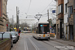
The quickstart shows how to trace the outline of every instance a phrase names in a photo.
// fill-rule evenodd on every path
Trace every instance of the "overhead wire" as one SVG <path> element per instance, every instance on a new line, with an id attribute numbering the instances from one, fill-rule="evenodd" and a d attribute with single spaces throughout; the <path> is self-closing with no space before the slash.
<path id="1" fill-rule="evenodd" d="M 32 0 L 30 0 L 29 6 L 26 14 L 28 14 L 30 7 Z M 51 5 L 53 1 L 54 0 L 52 0 L 48 6 L 47 6 L 42 12 L 46 11 L 44 10 L 48 8 L 47 7 Z M 45 13 L 44 15 L 46 15 Z"/>
<path id="2" fill-rule="evenodd" d="M 30 0 L 30 2 L 28 8 L 26 15 L 28 14 L 30 7 L 32 0 Z M 27 19 L 27 16 L 26 17 Z"/>
<path id="3" fill-rule="evenodd" d="M 33 0 L 30 0 L 29 6 L 27 12 L 28 13 L 30 8 L 31 2 Z"/>
<path id="4" fill-rule="evenodd" d="M 52 0 L 48 6 L 42 11 L 42 12 L 46 11 L 44 10 L 48 8 L 47 7 L 51 5 L 53 1 L 54 0 Z"/>

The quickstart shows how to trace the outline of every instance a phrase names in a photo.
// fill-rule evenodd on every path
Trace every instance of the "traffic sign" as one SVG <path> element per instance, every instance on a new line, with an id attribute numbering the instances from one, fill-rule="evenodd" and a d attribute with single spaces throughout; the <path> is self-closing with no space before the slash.
<path id="1" fill-rule="evenodd" d="M 51 27 L 50 29 L 52 29 Z"/>

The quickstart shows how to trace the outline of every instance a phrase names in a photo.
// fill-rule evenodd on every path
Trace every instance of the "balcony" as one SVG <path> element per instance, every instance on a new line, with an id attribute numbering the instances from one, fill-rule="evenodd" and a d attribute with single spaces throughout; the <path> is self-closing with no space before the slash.
<path id="1" fill-rule="evenodd" d="M 9 20 L 5 17 L 2 18 L 5 19 L 7 21 Z"/>
<path id="2" fill-rule="evenodd" d="M 3 26 L 4 26 L 4 24 L 1 20 L 0 22 L 0 25 Z"/>
<path id="3" fill-rule="evenodd" d="M 58 14 L 58 19 L 63 19 L 63 13 L 59 13 L 61 14 Z"/>
<path id="4" fill-rule="evenodd" d="M 58 5 L 63 4 L 65 2 L 62 0 L 58 0 Z"/>
<path id="5" fill-rule="evenodd" d="M 3 13 L 3 14 L 7 19 L 7 15 Z"/>
<path id="6" fill-rule="evenodd" d="M 68 2 L 68 6 L 73 6 L 73 2 L 74 4 L 73 0 L 69 0 Z"/>

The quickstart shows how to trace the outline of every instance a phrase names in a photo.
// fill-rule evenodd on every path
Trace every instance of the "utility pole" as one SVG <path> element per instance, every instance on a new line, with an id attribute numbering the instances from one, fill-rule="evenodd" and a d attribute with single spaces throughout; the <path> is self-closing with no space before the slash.
<path id="1" fill-rule="evenodd" d="M 12 21 L 13 31 L 14 29 L 14 18 L 13 20 L 14 16 L 12 14 Z"/>
<path id="2" fill-rule="evenodd" d="M 16 14 L 17 20 L 17 24 L 16 29 L 17 27 L 17 32 L 19 32 L 19 10 L 17 6 L 16 8 Z"/>
<path id="3" fill-rule="evenodd" d="M 48 23 L 49 21 L 49 10 L 47 10 L 48 16 Z"/>
<path id="4" fill-rule="evenodd" d="M 47 10 L 48 18 L 49 26 L 50 32 L 51 34 L 51 28 L 50 30 L 51 26 L 51 21 L 49 19 L 49 10 Z"/>

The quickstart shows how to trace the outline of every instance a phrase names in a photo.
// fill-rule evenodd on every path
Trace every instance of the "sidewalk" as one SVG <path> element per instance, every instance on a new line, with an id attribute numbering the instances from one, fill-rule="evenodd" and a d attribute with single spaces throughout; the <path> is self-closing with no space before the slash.
<path id="1" fill-rule="evenodd" d="M 61 43 L 66 44 L 72 46 L 74 46 L 75 48 L 75 42 L 70 41 L 66 40 L 58 39 L 51 37 L 50 36 L 51 40 Z"/>

